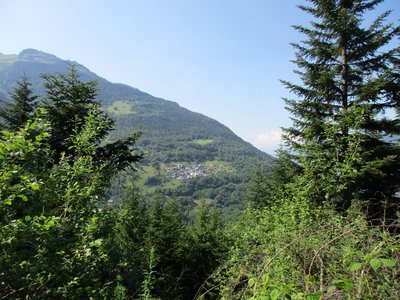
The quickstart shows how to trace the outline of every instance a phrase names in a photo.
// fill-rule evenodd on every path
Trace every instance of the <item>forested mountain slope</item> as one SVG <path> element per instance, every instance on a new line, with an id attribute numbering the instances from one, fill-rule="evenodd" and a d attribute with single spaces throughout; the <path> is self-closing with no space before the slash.
<path id="1" fill-rule="evenodd" d="M 215 200 L 220 206 L 239 205 L 252 168 L 257 164 L 268 165 L 272 157 L 260 151 L 234 134 L 230 129 L 218 122 L 201 114 L 189 111 L 174 102 L 154 97 L 135 88 L 122 84 L 111 83 L 95 74 L 83 66 L 78 65 L 78 69 L 81 81 L 97 80 L 99 91 L 98 97 L 102 102 L 105 109 L 116 122 L 116 130 L 108 137 L 111 141 L 135 131 L 144 132 L 138 144 L 145 155 L 139 182 L 145 186 L 145 191 L 148 195 L 161 194 L 176 197 L 183 206 L 190 208 L 196 200 L 203 199 Z M 32 84 L 34 93 L 40 96 L 44 93 L 41 74 L 67 72 L 73 62 L 62 60 L 53 55 L 27 48 L 17 55 L 0 55 L 0 97 L 7 101 L 8 95 L 22 76 L 26 76 Z M 118 188 L 125 180 L 118 180 L 114 193 L 118 192 Z"/>

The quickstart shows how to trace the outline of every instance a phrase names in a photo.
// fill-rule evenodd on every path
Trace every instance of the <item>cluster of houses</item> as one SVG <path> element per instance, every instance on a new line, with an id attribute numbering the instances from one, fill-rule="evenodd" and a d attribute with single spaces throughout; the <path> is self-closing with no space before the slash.
<path id="1" fill-rule="evenodd" d="M 182 180 L 186 179 L 190 179 L 206 175 L 206 171 L 204 167 L 201 164 L 186 166 L 179 164 L 176 166 L 171 168 L 170 171 L 170 175 L 175 179 Z"/>

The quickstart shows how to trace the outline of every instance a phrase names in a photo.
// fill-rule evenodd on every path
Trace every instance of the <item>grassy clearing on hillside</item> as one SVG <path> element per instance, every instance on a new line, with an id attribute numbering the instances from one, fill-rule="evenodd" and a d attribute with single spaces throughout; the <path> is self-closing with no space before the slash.
<path id="1" fill-rule="evenodd" d="M 135 114 L 132 107 L 132 104 L 124 101 L 116 101 L 111 105 L 107 107 L 106 111 L 112 114 L 119 115 Z"/>
<path id="2" fill-rule="evenodd" d="M 222 172 L 231 173 L 235 171 L 231 164 L 230 163 L 217 160 L 212 160 L 214 161 L 205 161 L 203 164 L 207 170 L 211 170 L 211 173 L 220 173 Z"/>
<path id="3" fill-rule="evenodd" d="M 214 142 L 213 139 L 197 139 L 192 142 L 198 145 L 201 145 L 202 146 L 210 144 Z"/>
<path id="4" fill-rule="evenodd" d="M 177 179 L 174 179 L 164 184 L 164 188 L 169 189 L 174 189 L 178 187 L 182 184 L 182 181 Z"/>

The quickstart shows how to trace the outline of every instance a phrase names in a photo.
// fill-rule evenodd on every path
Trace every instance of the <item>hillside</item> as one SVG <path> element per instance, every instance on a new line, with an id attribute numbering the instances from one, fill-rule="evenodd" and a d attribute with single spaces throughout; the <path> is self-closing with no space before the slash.
<path id="1" fill-rule="evenodd" d="M 256 164 L 267 165 L 271 162 L 271 156 L 257 149 L 237 136 L 228 128 L 217 121 L 186 109 L 174 102 L 154 97 L 137 89 L 124 84 L 112 83 L 98 76 L 82 65 L 78 69 L 82 80 L 97 80 L 99 89 L 98 97 L 102 102 L 105 109 L 115 121 L 116 129 L 108 139 L 113 140 L 134 131 L 141 131 L 143 134 L 138 145 L 145 154 L 139 181 L 144 187 L 145 194 L 150 197 L 160 193 L 168 196 L 177 197 L 182 206 L 189 208 L 199 199 L 215 201 L 221 206 L 239 206 L 252 169 Z M 43 95 L 44 92 L 40 75 L 46 73 L 65 73 L 73 62 L 62 60 L 53 55 L 28 48 L 17 55 L 0 55 L 0 96 L 7 101 L 7 96 L 21 76 L 27 76 L 32 84 L 36 94 Z M 121 178 L 116 181 L 116 186 L 110 197 L 117 193 L 123 182 Z"/>

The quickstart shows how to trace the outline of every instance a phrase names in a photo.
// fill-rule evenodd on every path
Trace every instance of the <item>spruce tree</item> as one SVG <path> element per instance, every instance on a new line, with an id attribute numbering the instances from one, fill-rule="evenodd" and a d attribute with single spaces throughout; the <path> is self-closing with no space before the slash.
<path id="1" fill-rule="evenodd" d="M 271 190 L 272 190 L 270 185 L 271 181 L 269 180 L 270 174 L 268 174 L 266 170 L 263 170 L 261 165 L 257 165 L 254 169 L 248 185 L 245 198 L 247 203 L 250 207 L 259 208 L 271 205 L 270 204 L 271 196 Z"/>
<path id="2" fill-rule="evenodd" d="M 27 77 L 22 77 L 21 81 L 17 81 L 17 85 L 12 93 L 10 94 L 12 101 L 11 103 L 7 103 L 5 107 L 0 108 L 0 115 L 1 121 L 0 128 L 15 131 L 24 126 L 29 119 L 32 118 L 37 106 L 37 96 L 33 95 L 33 91 L 30 83 Z"/>
<path id="3" fill-rule="evenodd" d="M 400 27 L 386 22 L 390 12 L 385 12 L 367 27 L 364 27 L 364 15 L 384 0 L 309 0 L 309 5 L 299 6 L 300 9 L 312 15 L 315 19 L 309 27 L 294 25 L 295 29 L 306 36 L 306 40 L 293 45 L 296 51 L 296 58 L 294 62 L 298 68 L 296 72 L 301 80 L 301 84 L 283 81 L 284 85 L 295 95 L 296 99 L 285 99 L 288 111 L 292 114 L 293 125 L 284 130 L 284 141 L 293 160 L 304 170 L 298 182 L 298 187 L 316 202 L 333 201 L 337 209 L 346 209 L 354 198 L 367 201 L 370 215 L 382 211 L 381 201 L 388 202 L 388 206 L 394 209 L 397 202 L 396 194 L 399 189 L 399 145 L 393 137 L 399 133 L 399 119 L 386 112 L 398 108 L 400 91 L 399 78 L 399 67 L 400 47 L 393 41 L 399 36 Z"/>
<path id="4" fill-rule="evenodd" d="M 102 108 L 101 104 L 97 98 L 97 81 L 89 81 L 85 82 L 80 80 L 77 66 L 72 66 L 69 73 L 65 74 L 46 74 L 42 76 L 45 81 L 44 85 L 47 94 L 45 97 L 41 106 L 47 111 L 46 119 L 50 124 L 50 136 L 49 141 L 56 162 L 60 159 L 62 155 L 68 156 L 73 160 L 77 153 L 73 153 L 73 143 L 72 138 L 83 131 L 87 122 L 87 118 L 91 112 L 96 111 L 93 115 L 94 121 L 102 125 L 95 129 L 95 135 L 90 137 L 94 147 L 95 157 L 95 161 L 98 165 L 102 165 L 108 173 L 112 174 L 131 166 L 140 160 L 142 156 L 138 154 L 133 154 L 134 146 L 141 133 L 135 133 L 131 136 L 119 139 L 115 142 L 103 143 L 110 131 L 114 129 L 114 122 L 105 112 Z"/>
<path id="5" fill-rule="evenodd" d="M 94 106 L 97 111 L 97 119 L 107 121 L 105 125 L 96 134 L 94 138 L 96 142 L 104 138 L 107 133 L 112 129 L 112 120 L 108 118 L 102 110 L 96 98 L 97 94 L 97 85 L 96 81 L 82 82 L 79 78 L 79 74 L 76 66 L 72 66 L 69 73 L 65 74 L 55 73 L 57 74 L 46 74 L 42 75 L 44 82 L 44 86 L 46 90 L 46 95 L 43 101 L 42 107 L 46 108 L 47 114 L 47 118 L 51 125 L 51 133 L 50 142 L 53 149 L 57 154 L 61 154 L 62 152 L 69 153 L 69 149 L 72 143 L 69 137 L 77 133 L 81 132 L 85 124 L 85 119 L 89 112 Z"/>

